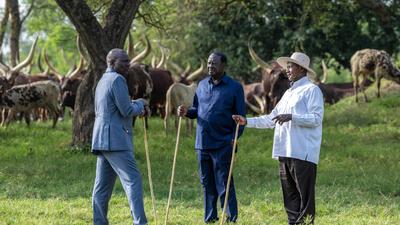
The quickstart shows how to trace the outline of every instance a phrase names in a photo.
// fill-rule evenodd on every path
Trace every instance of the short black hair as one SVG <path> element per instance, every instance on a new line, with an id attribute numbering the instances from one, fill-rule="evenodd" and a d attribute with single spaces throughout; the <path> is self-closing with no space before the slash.
<path id="1" fill-rule="evenodd" d="M 210 54 L 213 54 L 219 56 L 222 63 L 226 65 L 227 63 L 227 58 L 225 54 L 221 52 L 215 51 L 214 51 Z"/>

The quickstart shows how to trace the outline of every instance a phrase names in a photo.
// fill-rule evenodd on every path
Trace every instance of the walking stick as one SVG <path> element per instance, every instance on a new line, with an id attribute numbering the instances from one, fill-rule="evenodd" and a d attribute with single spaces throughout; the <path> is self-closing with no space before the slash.
<path id="1" fill-rule="evenodd" d="M 175 170 L 176 160 L 178 150 L 179 142 L 180 133 L 181 123 L 182 117 L 180 116 L 179 118 L 177 134 L 176 141 L 175 151 L 174 155 L 172 171 L 171 179 L 170 183 L 170 187 L 168 199 L 166 211 L 165 221 L 164 225 L 167 225 L 169 211 L 169 207 L 171 199 L 173 184 Z"/>
<path id="2" fill-rule="evenodd" d="M 154 224 L 157 224 L 156 215 L 155 203 L 155 199 L 153 189 L 152 179 L 151 168 L 149 153 L 148 146 L 147 133 L 145 117 L 142 117 L 143 124 L 144 128 L 144 143 L 146 156 L 147 164 L 148 175 L 150 190 L 151 194 L 154 220 Z"/>
<path id="3" fill-rule="evenodd" d="M 221 216 L 221 220 L 220 225 L 224 224 L 225 220 L 224 215 L 225 215 L 228 199 L 230 186 L 231 178 L 235 156 L 235 152 L 237 143 L 238 133 L 240 124 L 238 123 L 237 122 L 235 133 L 235 135 L 233 147 L 231 161 L 227 184 L 226 189 L 225 197 L 224 201 L 224 205 L 223 210 Z"/>

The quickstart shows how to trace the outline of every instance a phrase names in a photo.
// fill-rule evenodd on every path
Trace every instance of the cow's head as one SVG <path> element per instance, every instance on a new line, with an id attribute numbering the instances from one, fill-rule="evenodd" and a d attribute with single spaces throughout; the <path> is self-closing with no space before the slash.
<path id="1" fill-rule="evenodd" d="M 37 37 L 33 43 L 30 50 L 28 55 L 25 60 L 20 63 L 14 67 L 10 67 L 0 62 L 0 68 L 1 72 L 5 75 L 6 79 L 13 84 L 16 77 L 17 77 L 23 72 L 20 72 L 22 69 L 30 64 L 33 58 L 35 49 L 37 43 L 38 37 Z"/>
<path id="2" fill-rule="evenodd" d="M 391 61 L 390 57 L 388 53 L 384 51 L 378 51 L 376 58 L 377 62 L 376 70 L 380 70 L 381 73 L 385 73 L 395 81 L 398 83 L 400 83 L 400 71 Z"/>

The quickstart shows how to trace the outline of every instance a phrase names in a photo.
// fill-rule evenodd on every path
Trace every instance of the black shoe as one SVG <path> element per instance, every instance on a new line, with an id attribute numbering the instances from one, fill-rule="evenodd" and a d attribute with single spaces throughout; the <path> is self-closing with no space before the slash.
<path id="1" fill-rule="evenodd" d="M 204 222 L 208 224 L 217 222 L 219 219 L 218 218 L 214 218 L 206 221 Z"/>
<path id="2" fill-rule="evenodd" d="M 227 223 L 236 223 L 236 218 L 231 219 L 230 217 L 227 217 L 226 220 Z"/>

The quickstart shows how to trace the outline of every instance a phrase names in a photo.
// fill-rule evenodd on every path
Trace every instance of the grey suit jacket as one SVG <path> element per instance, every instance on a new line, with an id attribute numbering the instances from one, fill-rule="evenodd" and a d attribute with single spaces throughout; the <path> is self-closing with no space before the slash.
<path id="1" fill-rule="evenodd" d="M 121 75 L 117 73 L 112 69 L 108 68 L 96 86 L 95 97 L 95 116 L 96 114 L 92 138 L 92 151 L 96 152 L 97 150 L 106 151 L 133 150 L 132 133 L 132 117 L 140 114 L 144 108 L 142 101 L 131 101 L 128 92 L 127 84 L 125 78 Z"/>

